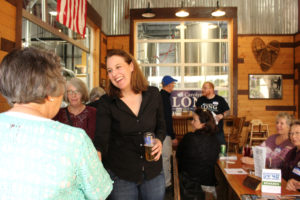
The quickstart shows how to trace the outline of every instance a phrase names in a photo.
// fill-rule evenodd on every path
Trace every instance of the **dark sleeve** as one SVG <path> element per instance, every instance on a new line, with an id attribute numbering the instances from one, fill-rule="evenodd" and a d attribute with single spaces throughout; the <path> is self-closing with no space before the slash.
<path id="1" fill-rule="evenodd" d="M 202 97 L 199 97 L 196 102 L 196 108 L 200 107 L 202 103 L 201 98 Z"/>
<path id="2" fill-rule="evenodd" d="M 173 127 L 172 110 L 170 109 L 172 109 L 170 104 L 170 100 L 169 97 L 162 93 L 161 94 L 162 99 L 164 114 L 165 118 L 167 135 L 170 135 L 173 141 L 174 138 L 175 140 L 175 134 L 173 128 Z"/>
<path id="3" fill-rule="evenodd" d="M 161 96 L 157 88 L 155 88 L 154 95 L 158 102 L 158 108 L 156 112 L 156 129 L 155 134 L 156 132 L 156 137 L 161 140 L 162 144 L 164 140 L 166 135 L 166 127 L 163 110 L 163 105 Z"/>
<path id="4" fill-rule="evenodd" d="M 106 154 L 108 149 L 109 140 L 111 129 L 111 116 L 108 98 L 110 97 L 106 96 L 102 98 L 101 98 L 99 102 L 97 111 L 96 116 L 96 128 L 95 133 L 94 144 L 96 149 L 101 152 L 104 158 Z"/>
<path id="5" fill-rule="evenodd" d="M 93 141 L 94 140 L 96 125 L 96 109 L 93 107 L 91 107 L 87 106 L 89 111 L 89 115 L 88 113 L 89 118 L 87 119 L 88 121 L 87 133 L 90 137 Z"/>
<path id="6" fill-rule="evenodd" d="M 220 104 L 221 104 L 219 112 L 223 114 L 225 112 L 229 110 L 229 106 L 225 99 L 224 98 L 220 96 Z"/>
<path id="7" fill-rule="evenodd" d="M 176 156 L 179 161 L 181 159 L 183 154 L 185 154 L 183 152 L 184 148 L 184 144 L 186 140 L 187 135 L 184 135 L 184 136 L 180 142 L 179 142 L 176 152 Z"/>
<path id="8" fill-rule="evenodd" d="M 67 108 L 60 108 L 58 113 L 57 113 L 55 117 L 53 117 L 54 122 L 55 121 L 58 121 L 62 123 L 66 123 L 62 121 L 64 120 L 61 119 L 62 117 L 63 112 L 64 114 L 63 110 Z"/>

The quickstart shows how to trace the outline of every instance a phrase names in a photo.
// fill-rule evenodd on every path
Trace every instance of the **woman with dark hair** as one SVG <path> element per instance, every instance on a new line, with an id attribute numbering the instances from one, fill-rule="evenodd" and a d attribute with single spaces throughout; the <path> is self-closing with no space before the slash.
<path id="1" fill-rule="evenodd" d="M 194 129 L 194 132 L 187 133 L 179 144 L 176 155 L 178 159 L 179 172 L 180 176 L 180 181 L 183 199 L 203 199 L 203 191 L 212 193 L 216 198 L 216 192 L 215 188 L 216 180 L 214 170 L 215 165 L 217 161 L 220 150 L 220 145 L 216 135 L 217 131 L 217 127 L 212 113 L 208 110 L 198 108 L 194 111 L 193 116 L 192 125 Z"/>
<path id="2" fill-rule="evenodd" d="M 8 111 L 0 114 L 0 145 L 1 149 L 0 154 L 0 199 L 32 199 L 41 200 L 74 199 L 78 200 L 95 199 L 105 199 L 109 194 L 112 188 L 112 182 L 99 159 L 96 151 L 90 139 L 82 129 L 75 128 L 50 119 L 55 116 L 58 111 L 62 101 L 64 91 L 65 81 L 61 73 L 61 69 L 59 57 L 54 54 L 32 48 L 26 48 L 22 50 L 15 50 L 4 57 L 0 67 L 0 93 L 14 106 Z"/>
<path id="3" fill-rule="evenodd" d="M 97 149 L 101 152 L 103 159 L 103 163 L 114 181 L 114 187 L 111 195 L 111 199 L 116 200 L 122 199 L 131 200 L 143 199 L 164 200 L 165 185 L 164 176 L 162 170 L 162 161 L 161 157 L 162 149 L 162 144 L 165 137 L 165 123 L 163 115 L 163 109 L 161 96 L 157 88 L 149 86 L 138 65 L 134 58 L 125 51 L 117 49 L 108 50 L 106 61 L 109 80 L 109 85 L 108 94 L 101 97 L 99 103 L 97 111 L 97 123 L 94 143 Z M 145 132 L 151 132 L 155 134 L 155 144 L 152 148 L 152 155 L 154 155 L 154 161 L 150 162 L 145 159 L 145 150 L 143 136 Z"/>

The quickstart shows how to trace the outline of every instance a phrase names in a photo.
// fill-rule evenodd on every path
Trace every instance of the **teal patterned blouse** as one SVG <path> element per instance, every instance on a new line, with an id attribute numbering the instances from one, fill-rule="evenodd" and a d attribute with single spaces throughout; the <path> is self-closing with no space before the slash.
<path id="1" fill-rule="evenodd" d="M 110 193 L 112 189 L 112 182 L 109 175 L 104 168 L 89 137 L 82 129 L 76 128 L 48 119 L 17 112 L 7 112 L 0 114 L 0 199 L 13 200 L 79 200 L 88 199 L 94 200 L 105 199 Z"/>

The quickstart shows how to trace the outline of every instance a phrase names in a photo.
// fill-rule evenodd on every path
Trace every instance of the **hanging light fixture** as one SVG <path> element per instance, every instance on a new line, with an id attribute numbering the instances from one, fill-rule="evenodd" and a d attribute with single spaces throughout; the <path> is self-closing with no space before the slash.
<path id="1" fill-rule="evenodd" d="M 150 7 L 150 2 L 148 2 L 148 6 L 145 12 L 143 13 L 142 14 L 143 17 L 146 18 L 151 18 L 155 17 L 155 13 L 153 13 L 152 9 Z"/>
<path id="2" fill-rule="evenodd" d="M 181 3 L 181 9 L 174 14 L 178 17 L 185 17 L 189 16 L 189 12 L 183 8 L 183 0 Z"/>
<path id="3" fill-rule="evenodd" d="M 217 1 L 217 5 L 216 10 L 215 8 L 211 14 L 212 16 L 216 17 L 220 17 L 225 15 L 227 13 L 225 11 L 219 8 L 219 1 Z"/>

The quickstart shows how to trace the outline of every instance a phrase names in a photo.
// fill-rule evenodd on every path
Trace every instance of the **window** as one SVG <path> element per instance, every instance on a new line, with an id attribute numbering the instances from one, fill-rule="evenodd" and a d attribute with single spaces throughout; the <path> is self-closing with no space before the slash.
<path id="1" fill-rule="evenodd" d="M 230 41 L 228 37 L 228 21 L 181 21 L 159 22 L 150 22 L 140 22 L 136 23 L 135 56 L 141 67 L 144 74 L 151 85 L 160 87 L 161 80 L 164 75 L 170 75 L 179 80 L 174 89 L 187 90 L 197 90 L 201 89 L 202 85 L 205 81 L 210 81 L 214 83 L 217 93 L 222 96 L 230 103 L 230 74 L 229 53 Z"/>

